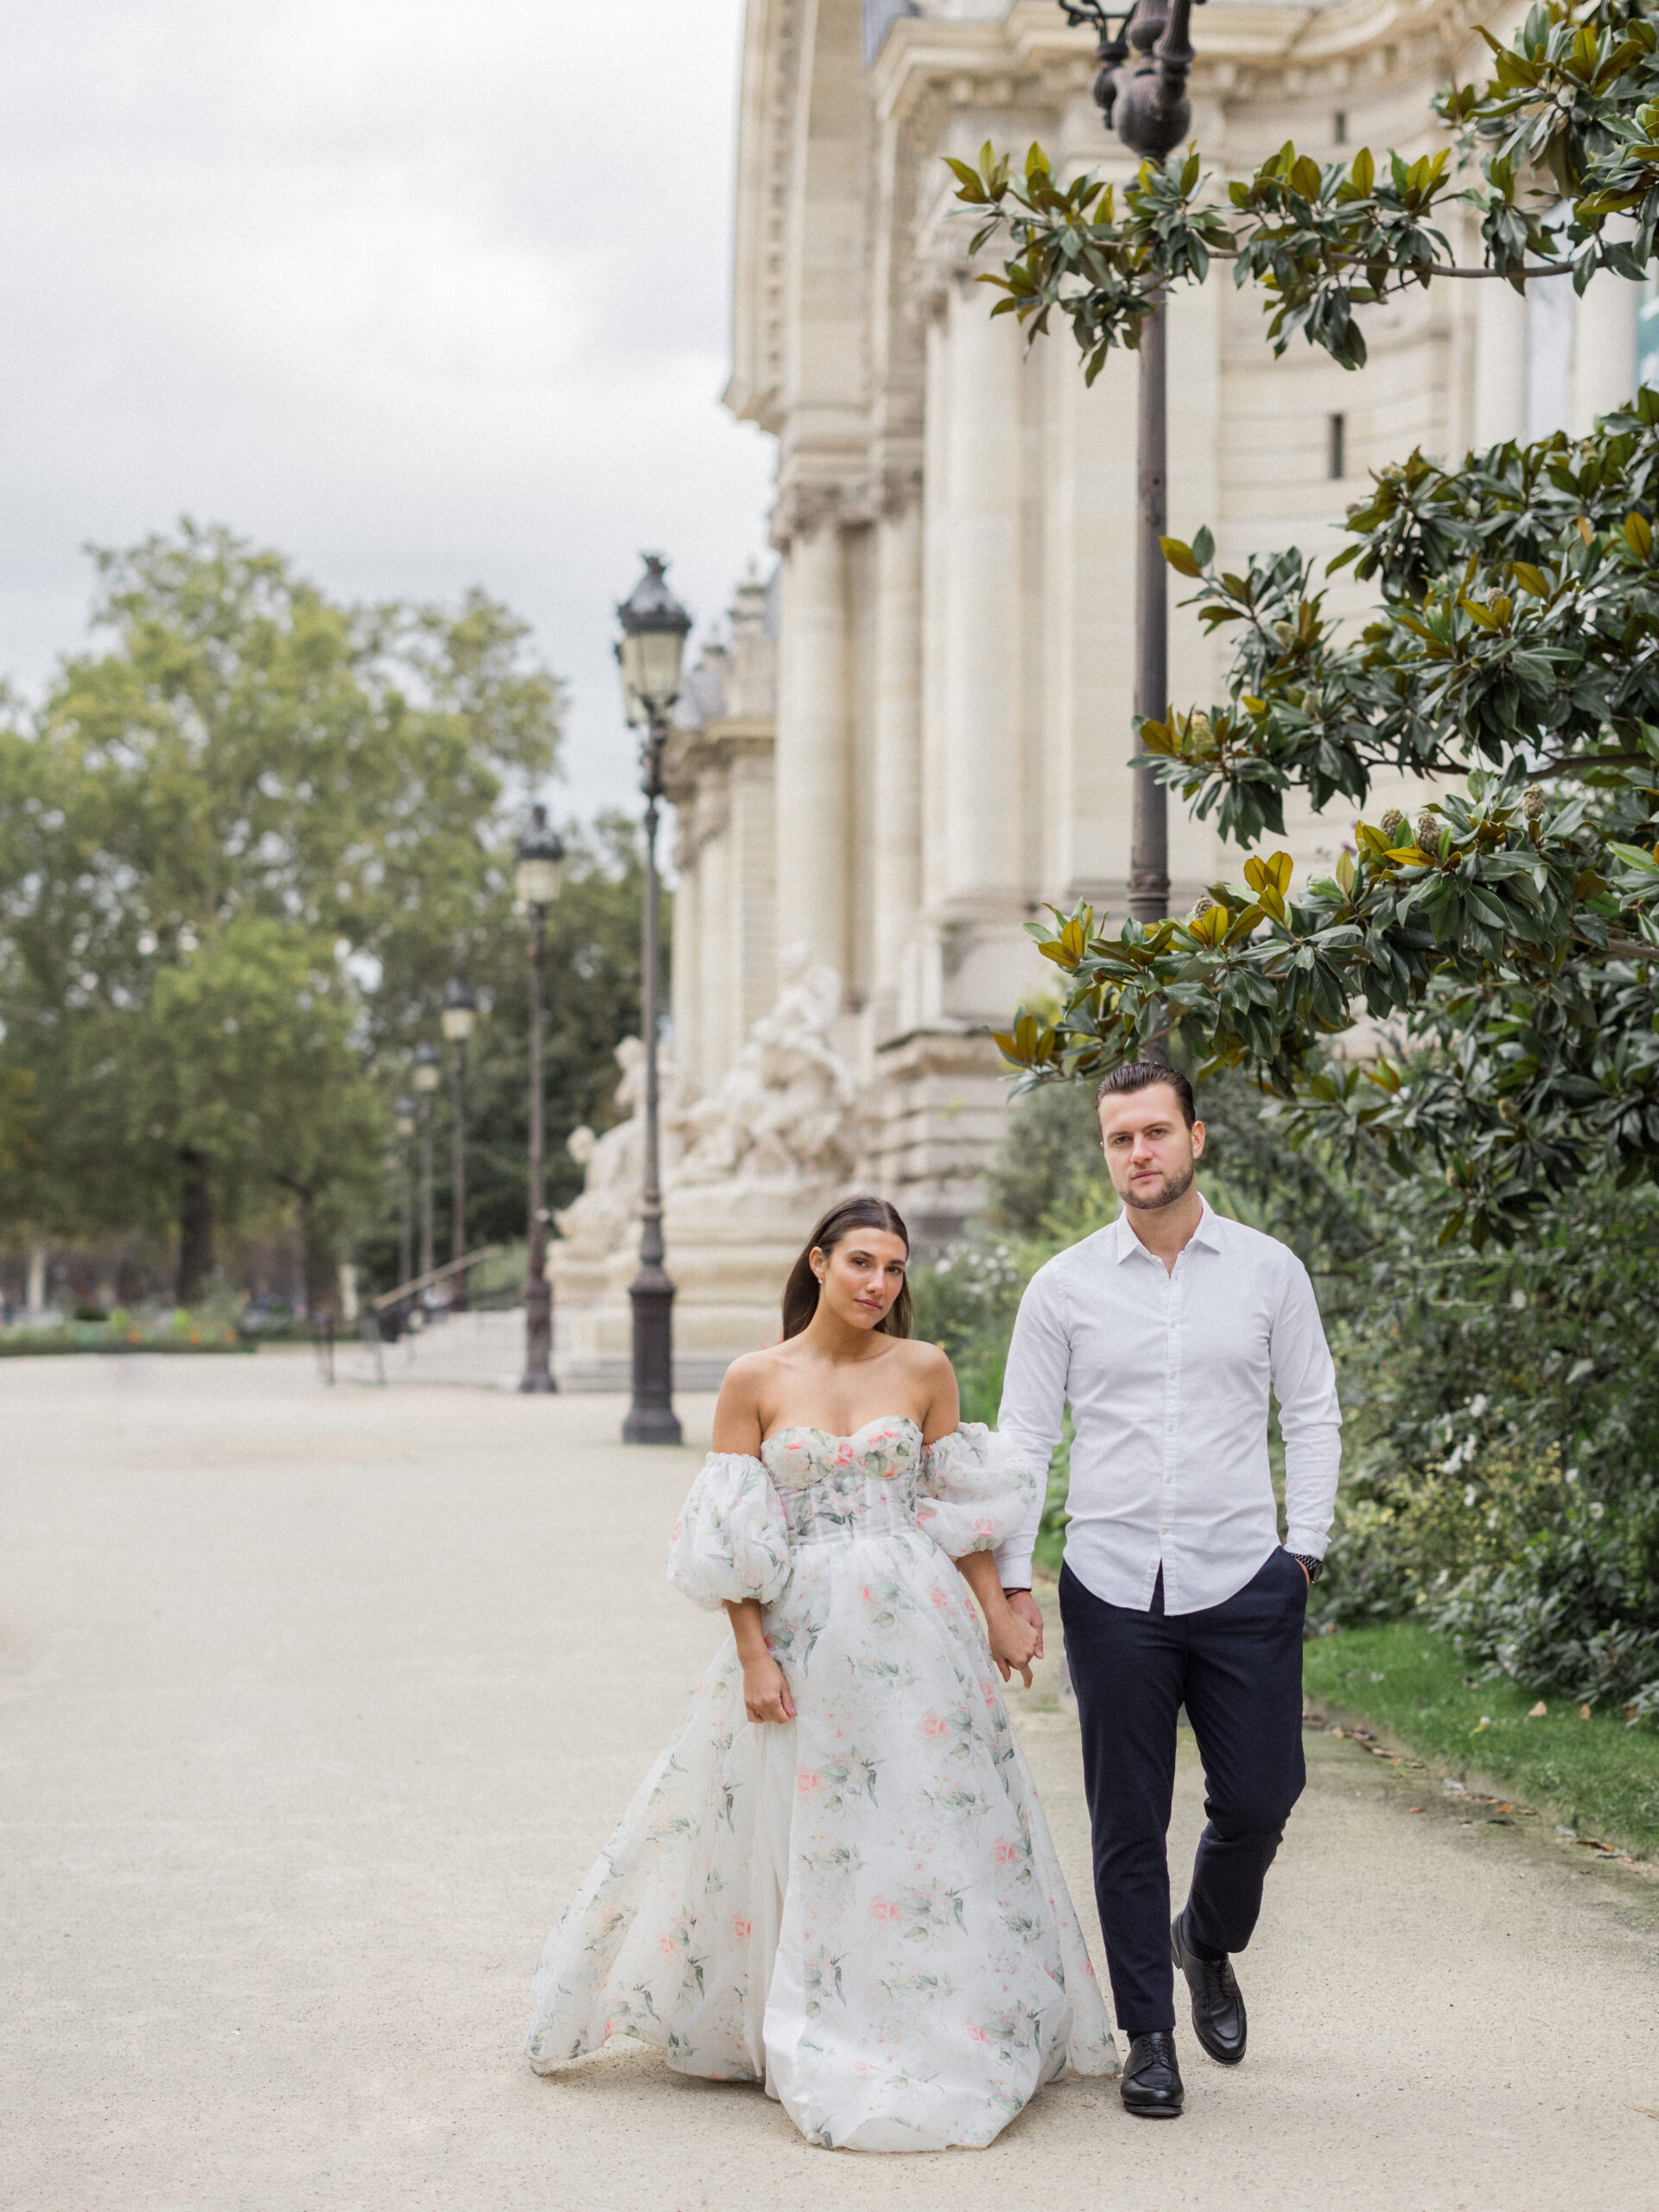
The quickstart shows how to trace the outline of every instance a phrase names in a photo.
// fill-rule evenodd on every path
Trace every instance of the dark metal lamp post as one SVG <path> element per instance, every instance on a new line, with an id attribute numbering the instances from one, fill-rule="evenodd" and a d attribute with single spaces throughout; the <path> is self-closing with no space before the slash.
<path id="1" fill-rule="evenodd" d="M 1106 123 L 1136 156 L 1162 162 L 1185 136 L 1192 113 L 1185 87 L 1194 57 L 1187 30 L 1193 0 L 1137 0 L 1127 10 L 1109 8 L 1096 0 L 1058 0 L 1069 22 L 1098 30 L 1100 63 L 1092 93 Z M 1166 305 L 1160 301 L 1142 326 L 1139 352 L 1135 713 L 1161 720 L 1168 706 L 1166 567 L 1160 542 L 1166 530 Z M 1128 905 L 1131 915 L 1144 925 L 1166 915 L 1169 894 L 1166 789 L 1142 768 L 1135 774 Z"/>
<path id="2" fill-rule="evenodd" d="M 640 783 L 646 801 L 642 1010 L 645 1062 L 644 1151 L 639 1269 L 632 1286 L 632 1403 L 622 1430 L 625 1443 L 678 1445 L 683 1434 L 672 1406 L 672 1284 L 664 1270 L 659 1154 L 658 1049 L 658 889 L 656 843 L 669 713 L 678 697 L 685 642 L 692 625 L 690 616 L 666 586 L 663 556 L 645 555 L 645 574 L 617 612 L 623 635 L 616 646 L 627 723 L 640 731 Z"/>
<path id="3" fill-rule="evenodd" d="M 547 1274 L 547 1210 L 545 1201 L 543 1024 L 545 930 L 548 910 L 558 895 L 564 848 L 548 822 L 545 806 L 535 805 L 531 824 L 517 842 L 514 887 L 519 902 L 530 913 L 530 1165 L 528 1208 L 528 1260 L 525 1291 L 525 1368 L 518 1388 L 525 1394 L 549 1394 L 556 1388 L 551 1370 L 551 1290 Z"/>
<path id="4" fill-rule="evenodd" d="M 467 1249 L 466 1204 L 466 1098 L 467 1048 L 476 1021 L 476 999 L 464 980 L 455 977 L 446 987 L 441 1020 L 443 1036 L 452 1046 L 452 1263 L 461 1260 Z M 467 1275 L 463 1269 L 451 1279 L 451 1309 L 464 1312 L 468 1303 Z"/>
<path id="5" fill-rule="evenodd" d="M 418 1103 L 420 1130 L 420 1275 L 429 1275 L 435 1265 L 434 1245 L 433 1121 L 435 1096 L 442 1082 L 441 1058 L 436 1046 L 424 1039 L 416 1050 L 412 1080 Z"/>
<path id="6" fill-rule="evenodd" d="M 402 1286 L 410 1280 L 413 1270 L 413 1163 L 410 1143 L 416 1128 L 416 1109 L 412 1099 L 400 1096 L 393 1105 L 393 1127 L 399 1140 L 400 1224 L 398 1283 Z"/>

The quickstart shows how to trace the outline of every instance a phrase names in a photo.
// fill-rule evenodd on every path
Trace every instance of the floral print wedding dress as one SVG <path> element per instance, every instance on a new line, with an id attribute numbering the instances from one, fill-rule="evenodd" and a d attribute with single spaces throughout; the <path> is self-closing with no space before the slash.
<path id="1" fill-rule="evenodd" d="M 887 1417 L 844 1439 L 807 1427 L 779 1431 L 760 1455 L 711 1454 L 672 1533 L 669 1578 L 701 1606 L 756 1598 L 798 1716 L 782 1725 L 746 1721 L 741 1666 L 729 1631 L 681 1724 L 550 1939 L 537 1977 L 528 2057 L 549 2073 L 622 2036 L 663 2048 L 671 2067 L 702 2077 L 763 2082 L 808 2140 L 829 2147 L 909 2152 L 988 2144 L 1044 2084 L 1066 2070 L 1103 2075 L 1118 2066 L 1100 1994 L 1027 1768 L 1011 1729 L 977 1612 L 953 1560 L 997 1543 L 1017 1525 L 1042 1471 L 1008 1443 L 971 1424 L 926 1448 L 913 1421 Z"/>

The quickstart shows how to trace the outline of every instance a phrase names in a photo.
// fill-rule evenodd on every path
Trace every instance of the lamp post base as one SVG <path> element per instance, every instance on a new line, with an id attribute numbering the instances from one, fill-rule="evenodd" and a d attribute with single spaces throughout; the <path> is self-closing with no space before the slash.
<path id="1" fill-rule="evenodd" d="M 632 1312 L 632 1401 L 622 1429 L 622 1440 L 626 1444 L 678 1446 L 683 1433 L 672 1406 L 672 1339 L 671 1307 L 676 1291 L 662 1268 L 648 1262 L 643 1265 L 629 1292 Z"/>
<path id="2" fill-rule="evenodd" d="M 518 1386 L 520 1394 L 542 1395 L 554 1393 L 557 1388 L 550 1369 L 551 1332 L 551 1293 L 544 1276 L 538 1282 L 533 1276 L 525 1287 L 526 1332 L 525 1343 L 525 1369 Z"/>

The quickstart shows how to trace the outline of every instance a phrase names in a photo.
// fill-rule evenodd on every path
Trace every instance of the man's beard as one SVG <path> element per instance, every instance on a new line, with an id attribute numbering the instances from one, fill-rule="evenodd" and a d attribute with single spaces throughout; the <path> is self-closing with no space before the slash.
<path id="1" fill-rule="evenodd" d="M 1125 1204 L 1140 1210 L 1161 1210 L 1183 1198 L 1194 1182 L 1196 1169 L 1195 1162 L 1189 1161 L 1184 1173 L 1179 1176 L 1166 1176 L 1155 1194 L 1150 1196 L 1136 1195 L 1127 1188 L 1123 1194 Z"/>

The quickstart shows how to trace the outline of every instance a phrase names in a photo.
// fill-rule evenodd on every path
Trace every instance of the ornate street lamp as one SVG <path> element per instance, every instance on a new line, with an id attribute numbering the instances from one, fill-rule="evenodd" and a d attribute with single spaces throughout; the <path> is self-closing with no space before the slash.
<path id="1" fill-rule="evenodd" d="M 658 890 L 656 844 L 669 714 L 679 694 L 683 652 L 692 620 L 666 586 L 663 556 L 645 555 L 645 574 L 617 613 L 623 633 L 615 648 L 622 683 L 626 720 L 640 732 L 640 785 L 646 801 L 642 1014 L 645 1060 L 645 1113 L 640 1265 L 630 1291 L 632 1316 L 632 1404 L 622 1431 L 626 1443 L 679 1444 L 683 1433 L 672 1405 L 672 1285 L 664 1270 L 659 1160 L 658 1062 Z"/>
<path id="2" fill-rule="evenodd" d="M 441 1061 L 437 1047 L 425 1039 L 416 1048 L 414 1058 L 413 1086 L 417 1096 L 420 1127 L 420 1275 L 429 1275 L 435 1265 L 434 1249 L 433 1122 L 434 1098 L 442 1081 Z"/>
<path id="3" fill-rule="evenodd" d="M 547 1224 L 544 1164 L 543 982 L 546 916 L 560 889 L 563 843 L 548 823 L 546 807 L 536 804 L 530 826 L 518 840 L 514 884 L 518 900 L 530 915 L 530 1164 L 528 1207 L 525 1367 L 518 1389 L 525 1394 L 548 1394 L 556 1388 L 551 1370 L 551 1291 L 547 1274 Z"/>
<path id="4" fill-rule="evenodd" d="M 443 1037 L 452 1046 L 452 1262 L 459 1262 L 465 1255 L 467 1242 L 466 1208 L 466 1085 L 467 1044 L 476 1023 L 476 999 L 465 981 L 457 976 L 446 986 L 441 1022 Z M 468 1304 L 467 1274 L 461 1270 L 451 1280 L 451 1310 L 465 1311 Z"/>
<path id="5" fill-rule="evenodd" d="M 1188 33 L 1191 8 L 1203 0 L 1135 0 L 1127 10 L 1102 5 L 1099 0 L 1058 0 L 1069 22 L 1096 29 L 1100 65 L 1092 93 L 1107 124 L 1135 156 L 1161 163 L 1185 137 L 1192 116 L 1185 87 L 1194 56 Z M 1167 572 L 1160 542 L 1166 530 L 1166 307 L 1161 301 L 1143 323 L 1139 348 L 1135 712 L 1145 718 L 1162 719 L 1168 704 L 1167 634 Z M 1128 906 L 1135 919 L 1147 925 L 1166 913 L 1169 893 L 1166 789 L 1144 769 L 1135 776 Z"/>
<path id="6" fill-rule="evenodd" d="M 416 1129 L 416 1109 L 411 1099 L 400 1096 L 393 1105 L 393 1126 L 399 1141 L 400 1227 L 398 1283 L 402 1285 L 410 1281 L 413 1270 L 413 1162 L 410 1142 Z"/>

